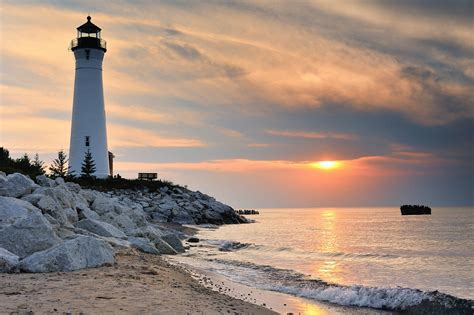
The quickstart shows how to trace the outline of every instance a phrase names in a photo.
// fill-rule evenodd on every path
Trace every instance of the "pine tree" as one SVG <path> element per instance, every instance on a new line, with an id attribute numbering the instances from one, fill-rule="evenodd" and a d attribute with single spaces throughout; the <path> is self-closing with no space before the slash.
<path id="1" fill-rule="evenodd" d="M 92 154 L 88 149 L 85 154 L 83 162 L 81 166 L 81 177 L 88 178 L 94 177 L 93 174 L 94 174 L 96 170 L 95 163 L 93 159 Z"/>
<path id="2" fill-rule="evenodd" d="M 52 164 L 49 168 L 50 172 L 50 174 L 53 178 L 58 177 L 65 177 L 67 174 L 68 166 L 67 168 L 68 159 L 66 153 L 62 150 L 58 152 L 58 158 L 54 159 Z"/>
<path id="3" fill-rule="evenodd" d="M 39 157 L 38 153 L 36 153 L 33 161 L 32 164 L 33 167 L 35 172 L 39 175 L 44 175 L 45 173 L 44 166 L 44 162 L 39 159 Z"/>

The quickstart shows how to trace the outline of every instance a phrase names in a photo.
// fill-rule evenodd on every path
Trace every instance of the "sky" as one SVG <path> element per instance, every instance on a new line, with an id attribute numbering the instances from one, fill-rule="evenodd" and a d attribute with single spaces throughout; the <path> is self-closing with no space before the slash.
<path id="1" fill-rule="evenodd" d="M 270 207 L 394 206 L 407 203 L 434 205 L 474 205 L 474 1 L 407 0 L 397 1 L 314 0 L 300 1 L 90 1 L 2 1 L 0 7 L 0 145 L 9 149 L 12 156 L 38 153 L 48 164 L 61 149 L 68 150 L 74 79 L 74 58 L 68 46 L 89 13 L 108 44 L 103 69 L 109 148 L 115 155 L 114 170 L 124 177 L 135 178 L 138 172 L 158 172 L 159 177 L 206 193 L 235 207 L 253 208 Z M 337 161 L 336 167 L 328 169 L 320 167 L 319 161 Z"/>

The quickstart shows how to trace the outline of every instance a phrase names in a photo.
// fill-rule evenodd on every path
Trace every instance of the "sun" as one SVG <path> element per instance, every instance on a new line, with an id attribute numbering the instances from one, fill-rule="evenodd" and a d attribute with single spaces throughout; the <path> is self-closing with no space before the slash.
<path id="1" fill-rule="evenodd" d="M 340 162 L 336 161 L 318 161 L 320 162 L 311 163 L 311 166 L 317 168 L 325 170 L 330 170 L 338 168 L 340 166 Z"/>

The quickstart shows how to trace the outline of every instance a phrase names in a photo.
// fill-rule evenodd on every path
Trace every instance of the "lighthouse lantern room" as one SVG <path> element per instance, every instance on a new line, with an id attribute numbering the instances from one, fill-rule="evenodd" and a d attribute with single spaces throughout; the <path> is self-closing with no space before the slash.
<path id="1" fill-rule="evenodd" d="M 102 63 L 106 50 L 106 42 L 101 37 L 101 29 L 91 22 L 91 17 L 87 16 L 87 22 L 77 28 L 77 38 L 73 39 L 70 47 L 74 54 L 75 60 L 75 75 L 71 132 L 69 155 L 69 160 L 70 172 L 78 177 L 81 173 L 81 166 L 84 160 L 85 154 L 90 151 L 95 163 L 96 171 L 93 175 L 100 178 L 106 178 L 109 174 L 109 162 L 107 142 L 106 121 L 103 90 L 102 67 Z"/>

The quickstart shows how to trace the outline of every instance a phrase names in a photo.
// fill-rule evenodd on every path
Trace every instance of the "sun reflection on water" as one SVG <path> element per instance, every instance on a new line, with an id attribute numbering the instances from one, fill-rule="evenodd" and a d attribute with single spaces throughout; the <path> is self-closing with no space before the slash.
<path id="1" fill-rule="evenodd" d="M 330 314 L 327 310 L 318 306 L 318 305 L 300 302 L 297 308 L 303 310 L 303 314 L 308 315 L 321 315 Z"/>
<path id="2" fill-rule="evenodd" d="M 318 251 L 327 254 L 334 254 L 338 252 L 339 248 L 337 238 L 338 238 L 337 221 L 337 216 L 335 210 L 324 210 L 321 214 L 319 219 L 321 223 L 322 227 L 322 231 L 321 235 L 322 239 Z M 341 281 L 338 271 L 339 271 L 338 260 L 328 257 L 328 259 L 319 262 L 318 266 L 316 268 L 317 272 L 316 273 L 319 277 L 327 281 L 336 283 Z"/>

